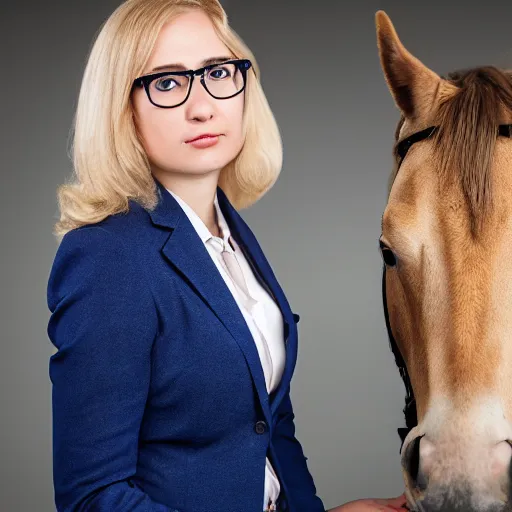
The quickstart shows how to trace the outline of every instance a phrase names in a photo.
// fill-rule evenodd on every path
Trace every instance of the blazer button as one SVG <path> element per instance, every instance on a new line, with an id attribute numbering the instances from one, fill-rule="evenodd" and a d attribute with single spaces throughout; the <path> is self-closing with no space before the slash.
<path id="1" fill-rule="evenodd" d="M 267 425 L 265 421 L 257 421 L 255 425 L 255 430 L 257 434 L 261 434 L 265 433 L 267 429 Z"/>

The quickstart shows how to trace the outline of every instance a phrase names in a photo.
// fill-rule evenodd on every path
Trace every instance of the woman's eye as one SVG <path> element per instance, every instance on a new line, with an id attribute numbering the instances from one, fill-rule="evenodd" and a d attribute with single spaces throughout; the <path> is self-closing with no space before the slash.
<path id="1" fill-rule="evenodd" d="M 379 241 L 380 250 L 385 264 L 390 267 L 394 267 L 396 264 L 396 258 L 392 250 L 386 245 L 381 241 Z"/>
<path id="2" fill-rule="evenodd" d="M 159 91 L 167 91 L 171 90 L 178 85 L 177 81 L 173 78 L 164 78 L 155 81 L 155 88 Z"/>
<path id="3" fill-rule="evenodd" d="M 211 70 L 209 74 L 209 77 L 215 79 L 221 79 L 226 78 L 228 77 L 230 73 L 229 72 L 226 68 L 222 67 L 218 67 Z"/>

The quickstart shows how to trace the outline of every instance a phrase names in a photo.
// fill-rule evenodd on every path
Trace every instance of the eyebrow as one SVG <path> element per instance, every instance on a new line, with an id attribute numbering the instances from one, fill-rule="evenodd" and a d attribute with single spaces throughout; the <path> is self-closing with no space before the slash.
<path id="1" fill-rule="evenodd" d="M 181 63 L 175 63 L 173 64 L 167 64 L 155 67 L 150 71 L 147 74 L 162 70 L 168 70 L 172 69 L 177 70 L 186 70 L 190 69 Z M 211 57 L 206 59 L 201 62 L 201 67 L 206 66 L 210 64 L 231 60 L 235 57 L 232 56 L 223 56 L 219 57 Z"/>

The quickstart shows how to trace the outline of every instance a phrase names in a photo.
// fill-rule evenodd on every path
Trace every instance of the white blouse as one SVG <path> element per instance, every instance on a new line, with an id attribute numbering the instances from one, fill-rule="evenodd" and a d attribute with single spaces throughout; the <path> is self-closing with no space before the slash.
<path id="1" fill-rule="evenodd" d="M 244 255 L 237 243 L 230 235 L 229 228 L 218 203 L 217 195 L 215 196 L 214 203 L 222 238 L 212 235 L 209 230 L 200 218 L 189 205 L 172 191 L 167 189 L 177 201 L 189 219 L 202 241 L 238 305 L 256 344 L 264 373 L 267 390 L 269 394 L 277 388 L 283 373 L 285 362 L 285 351 L 282 316 L 279 308 L 266 290 L 260 285 Z M 249 310 L 246 306 L 247 302 L 235 284 L 220 253 L 224 249 L 235 255 L 243 273 L 250 296 L 255 300 Z M 277 500 L 280 490 L 280 482 L 267 456 L 266 460 L 263 510 L 272 510 Z"/>

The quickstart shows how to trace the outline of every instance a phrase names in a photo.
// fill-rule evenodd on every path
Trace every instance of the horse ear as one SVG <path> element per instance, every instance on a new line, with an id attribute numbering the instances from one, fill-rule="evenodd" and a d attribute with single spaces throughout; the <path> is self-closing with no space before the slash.
<path id="1" fill-rule="evenodd" d="M 450 94 L 456 91 L 456 87 L 449 83 L 427 67 L 403 46 L 389 17 L 384 11 L 377 11 L 376 18 L 377 41 L 381 65 L 389 89 L 397 106 L 406 118 L 418 118 L 430 111 L 438 94 Z"/>

